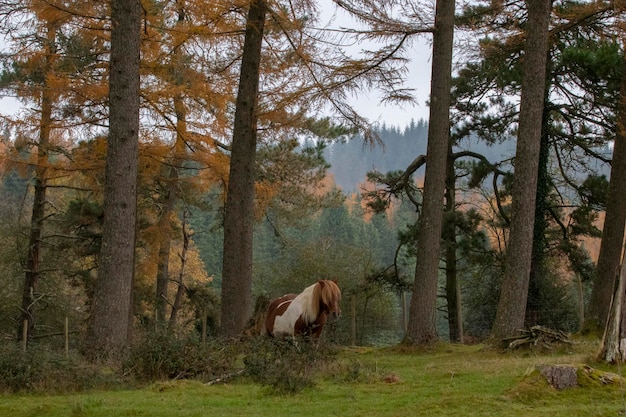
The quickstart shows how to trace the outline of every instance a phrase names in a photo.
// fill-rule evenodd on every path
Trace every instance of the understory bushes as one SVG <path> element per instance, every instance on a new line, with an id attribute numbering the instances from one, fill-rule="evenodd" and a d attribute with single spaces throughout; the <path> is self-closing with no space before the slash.
<path id="1" fill-rule="evenodd" d="M 16 344 L 9 343 L 0 346 L 0 392 L 62 392 L 81 391 L 98 388 L 105 389 L 119 386 L 124 383 L 123 377 L 109 368 L 91 365 L 78 355 L 66 355 L 38 345 L 32 346 L 25 352 Z"/>
<path id="2" fill-rule="evenodd" d="M 373 372 L 357 361 L 342 362 L 337 359 L 337 348 L 333 345 L 302 339 L 275 339 L 264 337 L 252 337 L 234 341 L 213 340 L 204 343 L 194 336 L 180 337 L 168 332 L 148 333 L 127 352 L 121 367 L 104 364 L 90 364 L 78 353 L 72 352 L 68 355 L 48 346 L 32 344 L 24 352 L 19 344 L 10 343 L 0 346 L 0 393 L 33 392 L 44 392 L 48 393 L 85 391 L 89 390 L 131 388 L 159 381 L 190 379 L 213 383 L 230 381 L 241 376 L 266 387 L 273 393 L 290 394 L 299 392 L 306 388 L 314 386 L 317 379 L 326 378 L 347 381 L 372 378 Z"/>
<path id="3" fill-rule="evenodd" d="M 301 338 L 277 339 L 262 337 L 251 341 L 248 354 L 244 357 L 245 373 L 254 381 L 262 385 L 268 386 L 273 391 L 277 393 L 295 393 L 314 385 L 314 378 L 334 361 L 335 354 L 329 345 L 319 345 L 312 341 Z"/>
<path id="4" fill-rule="evenodd" d="M 142 341 L 133 347 L 124 363 L 125 373 L 132 375 L 139 380 L 148 382 L 171 379 L 196 379 L 204 381 L 210 380 L 231 372 L 241 347 L 234 343 L 228 343 L 218 340 L 214 340 L 204 343 L 195 336 L 179 337 L 167 332 L 149 333 Z"/>
<path id="5" fill-rule="evenodd" d="M 249 351 L 244 358 L 245 374 L 255 382 L 268 387 L 271 392 L 278 394 L 295 394 L 306 388 L 314 386 L 316 381 L 323 378 L 344 383 L 357 381 L 366 382 L 379 381 L 382 377 L 381 370 L 366 364 L 356 356 L 343 351 L 345 354 L 339 355 L 340 350 L 337 345 L 313 342 L 302 338 L 286 339 L 259 338 L 251 341 Z"/>
<path id="6" fill-rule="evenodd" d="M 147 334 L 142 340 L 128 350 L 121 367 L 107 364 L 91 364 L 78 353 L 65 354 L 46 346 L 32 344 L 24 352 L 19 344 L 11 343 L 0 346 L 0 392 L 67 392 L 100 389 L 131 387 L 160 380 L 179 379 L 194 379 L 206 381 L 231 372 L 241 349 L 240 344 L 212 342 L 204 344 L 195 337 L 180 337 L 164 332 Z"/>

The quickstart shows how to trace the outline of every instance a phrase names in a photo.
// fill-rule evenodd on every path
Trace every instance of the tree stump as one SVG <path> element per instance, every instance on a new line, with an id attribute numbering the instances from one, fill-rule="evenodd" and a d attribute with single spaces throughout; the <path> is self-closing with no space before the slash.
<path id="1" fill-rule="evenodd" d="M 578 386 L 578 380 L 577 367 L 572 365 L 543 365 L 537 367 L 540 373 L 548 382 L 551 386 L 558 390 L 561 390 Z"/>
<path id="2" fill-rule="evenodd" d="M 576 387 L 584 387 L 594 385 L 605 386 L 607 385 L 626 384 L 626 379 L 618 374 L 599 370 L 585 364 L 561 364 L 557 365 L 538 365 L 536 368 L 542 377 L 555 389 L 560 390 Z"/>

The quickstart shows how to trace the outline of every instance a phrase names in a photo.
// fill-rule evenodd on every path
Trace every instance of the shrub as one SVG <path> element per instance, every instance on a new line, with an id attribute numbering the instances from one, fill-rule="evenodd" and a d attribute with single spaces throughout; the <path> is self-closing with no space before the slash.
<path id="1" fill-rule="evenodd" d="M 326 375 L 332 380 L 338 383 L 349 383 L 353 382 L 368 383 L 373 383 L 382 380 L 384 376 L 381 370 L 375 365 L 353 358 L 337 363 L 326 371 Z"/>
<path id="2" fill-rule="evenodd" d="M 57 352 L 38 345 L 31 345 L 25 353 L 17 344 L 10 343 L 0 347 L 0 391 L 15 392 L 29 391 L 34 392 L 66 392 L 79 391 L 96 388 L 107 388 L 111 386 L 116 386 L 124 381 L 114 372 L 109 372 L 86 363 L 81 357 L 74 355 L 67 356 L 63 353 Z"/>
<path id="3" fill-rule="evenodd" d="M 29 389 L 35 383 L 41 378 L 42 371 L 33 357 L 25 353 L 16 346 L 10 344 L 2 347 L 0 354 L 0 383 L 5 391 L 17 392 Z"/>
<path id="4" fill-rule="evenodd" d="M 238 347 L 217 341 L 204 344 L 195 337 L 178 337 L 170 332 L 164 332 L 149 333 L 141 343 L 133 347 L 124 363 L 125 372 L 132 375 L 142 381 L 154 381 L 168 379 L 194 378 L 207 380 L 228 372 L 232 369 L 237 353 L 232 351 Z"/>
<path id="5" fill-rule="evenodd" d="M 263 337 L 251 341 L 249 352 L 244 358 L 245 372 L 255 382 L 268 386 L 276 393 L 297 393 L 306 388 L 314 386 L 314 379 L 320 370 L 324 369 L 332 359 L 332 353 L 328 346 L 321 346 L 303 338 L 291 339 L 275 339 Z"/>

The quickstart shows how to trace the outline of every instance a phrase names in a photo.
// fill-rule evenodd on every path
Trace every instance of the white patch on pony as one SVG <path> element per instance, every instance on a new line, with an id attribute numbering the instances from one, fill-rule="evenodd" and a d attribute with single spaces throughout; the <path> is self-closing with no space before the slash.
<path id="1" fill-rule="evenodd" d="M 318 312 L 315 304 L 312 302 L 315 292 L 315 288 L 318 283 L 316 283 L 306 288 L 302 293 L 301 293 L 293 299 L 283 314 L 275 317 L 273 332 L 274 336 L 293 336 L 295 332 L 295 325 L 297 320 L 302 316 L 304 321 L 308 324 L 313 322 L 317 317 Z M 286 301 L 280 304 L 284 304 Z"/>

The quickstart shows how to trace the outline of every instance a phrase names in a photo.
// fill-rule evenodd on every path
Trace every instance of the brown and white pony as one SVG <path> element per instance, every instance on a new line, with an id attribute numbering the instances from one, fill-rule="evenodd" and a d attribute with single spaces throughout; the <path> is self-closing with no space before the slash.
<path id="1" fill-rule="evenodd" d="M 278 337 L 302 335 L 318 338 L 321 333 L 329 315 L 338 316 L 341 312 L 340 306 L 341 292 L 335 281 L 327 280 L 321 280 L 305 289 L 299 294 L 287 294 L 270 302 L 265 323 L 267 335 Z"/>

